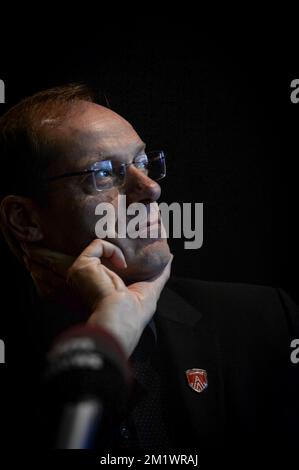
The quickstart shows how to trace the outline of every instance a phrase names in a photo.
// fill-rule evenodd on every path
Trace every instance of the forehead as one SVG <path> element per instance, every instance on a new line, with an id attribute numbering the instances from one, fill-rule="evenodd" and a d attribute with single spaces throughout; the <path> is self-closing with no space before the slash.
<path id="1" fill-rule="evenodd" d="M 55 162 L 55 166 L 61 169 L 68 168 L 71 164 L 74 169 L 90 164 L 99 159 L 106 157 L 112 157 L 126 159 L 130 159 L 142 145 L 142 141 L 134 129 L 126 120 L 116 113 L 109 109 L 93 103 L 83 102 L 78 102 L 73 108 L 57 126 L 48 127 L 46 122 L 43 128 L 51 142 L 55 147 L 60 160 Z"/>

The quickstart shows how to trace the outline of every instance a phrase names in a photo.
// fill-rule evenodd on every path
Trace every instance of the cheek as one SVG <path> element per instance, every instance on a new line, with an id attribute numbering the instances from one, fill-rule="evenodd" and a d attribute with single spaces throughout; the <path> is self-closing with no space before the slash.
<path id="1" fill-rule="evenodd" d="M 96 224 L 100 216 L 95 214 L 96 208 L 101 202 L 110 203 L 115 207 L 117 199 L 114 194 L 108 193 L 98 193 L 100 194 L 89 196 L 75 196 L 69 206 L 67 219 L 72 221 L 70 223 L 76 233 L 76 237 L 80 238 L 84 237 L 85 248 L 86 245 L 96 238 L 95 229 Z"/>
<path id="2" fill-rule="evenodd" d="M 64 187 L 60 185 L 49 195 L 46 206 L 41 210 L 40 216 L 44 238 L 44 243 L 47 247 L 73 255 L 79 255 L 82 251 L 90 242 L 96 238 L 95 231 L 95 226 L 99 217 L 95 215 L 95 208 L 101 202 L 109 202 L 115 206 L 117 201 L 118 191 L 87 194 L 79 188 L 71 185 Z"/>

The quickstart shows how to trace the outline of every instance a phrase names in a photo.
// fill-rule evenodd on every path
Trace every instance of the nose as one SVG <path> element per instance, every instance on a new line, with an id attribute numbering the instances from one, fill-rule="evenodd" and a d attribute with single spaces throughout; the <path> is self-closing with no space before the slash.
<path id="1" fill-rule="evenodd" d="M 143 173 L 132 165 L 127 168 L 125 188 L 125 192 L 127 199 L 127 203 L 130 204 L 135 202 L 150 203 L 158 200 L 161 194 L 161 188 L 159 184 L 155 181 L 150 178 Z"/>

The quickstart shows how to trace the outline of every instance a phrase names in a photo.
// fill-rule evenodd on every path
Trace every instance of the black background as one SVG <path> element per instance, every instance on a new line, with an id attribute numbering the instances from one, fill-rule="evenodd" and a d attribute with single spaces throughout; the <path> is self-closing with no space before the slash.
<path id="1" fill-rule="evenodd" d="M 96 87 L 106 94 L 112 108 L 128 119 L 135 127 L 150 148 L 164 148 L 169 160 L 168 178 L 162 182 L 163 201 L 204 202 L 204 243 L 200 250 L 184 250 L 183 240 L 174 240 L 170 242 L 175 255 L 174 274 L 210 280 L 240 282 L 282 286 L 298 301 L 299 295 L 297 284 L 298 246 L 297 212 L 297 174 L 299 105 L 290 102 L 290 82 L 299 76 L 295 38 L 287 38 L 279 25 L 270 33 L 266 25 L 258 34 L 253 24 L 248 32 L 221 30 L 203 32 L 200 24 L 186 21 L 170 23 L 156 17 L 149 27 L 137 23 L 127 28 L 102 19 L 96 31 L 92 28 L 87 35 L 75 30 L 58 36 L 53 23 L 50 36 L 40 25 L 38 29 L 16 37 L 13 32 L 3 35 L 0 66 L 0 77 L 6 84 L 6 105 L 0 105 L 2 112 L 21 98 L 44 88 L 80 80 Z"/>

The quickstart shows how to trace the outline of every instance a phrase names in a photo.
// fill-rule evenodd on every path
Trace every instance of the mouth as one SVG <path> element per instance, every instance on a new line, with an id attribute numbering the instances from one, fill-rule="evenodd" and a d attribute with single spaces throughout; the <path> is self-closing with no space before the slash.
<path id="1" fill-rule="evenodd" d="M 144 223 L 136 224 L 135 228 L 132 230 L 127 231 L 127 234 L 129 238 L 136 238 L 136 234 L 138 234 L 137 238 L 156 238 L 160 237 L 161 227 L 161 222 L 160 218 L 157 218 L 153 220 L 148 220 Z"/>
<path id="2" fill-rule="evenodd" d="M 139 226 L 139 230 L 142 230 L 146 228 L 158 225 L 160 226 L 161 225 L 161 221 L 160 218 L 157 218 L 153 220 L 148 220 L 147 223 L 141 224 Z"/>

